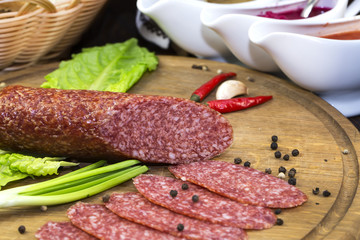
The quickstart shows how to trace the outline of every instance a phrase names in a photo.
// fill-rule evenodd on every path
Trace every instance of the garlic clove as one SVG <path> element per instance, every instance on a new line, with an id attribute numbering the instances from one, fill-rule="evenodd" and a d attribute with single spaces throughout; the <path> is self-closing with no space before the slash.
<path id="1" fill-rule="evenodd" d="M 240 81 L 236 80 L 228 80 L 224 82 L 218 87 L 216 94 L 216 98 L 217 100 L 224 99 L 230 99 L 236 96 L 241 95 L 248 94 L 248 89 L 246 85 Z"/>

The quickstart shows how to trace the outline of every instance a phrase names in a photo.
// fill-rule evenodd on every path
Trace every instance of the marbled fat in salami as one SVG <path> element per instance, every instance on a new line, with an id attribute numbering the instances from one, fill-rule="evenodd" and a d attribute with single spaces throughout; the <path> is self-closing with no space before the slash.
<path id="1" fill-rule="evenodd" d="M 227 226 L 231 226 L 246 229 L 259 229 L 270 228 L 276 221 L 276 217 L 270 209 L 258 206 L 245 205 L 211 192 L 206 189 L 191 183 L 182 181 L 174 178 L 147 174 L 142 174 L 133 179 L 134 185 L 141 194 L 150 201 L 156 204 L 183 215 Z M 170 195 L 170 190 L 176 190 L 178 194 L 174 197 Z M 182 190 L 182 183 L 188 184 L 188 189 Z M 198 201 L 193 201 L 194 194 L 198 196 Z"/>
<path id="2" fill-rule="evenodd" d="M 169 169 L 177 178 L 197 184 L 219 194 L 242 203 L 267 207 L 274 208 L 291 208 L 302 204 L 307 201 L 307 196 L 295 186 L 289 184 L 285 181 L 276 177 L 249 167 L 245 167 L 240 165 L 222 161 L 205 161 L 201 163 L 189 164 L 183 164 L 172 167 L 172 165 Z"/>
<path id="3" fill-rule="evenodd" d="M 36 232 L 35 237 L 40 240 L 64 240 L 68 239 L 85 240 L 94 240 L 98 239 L 94 237 L 85 232 L 73 225 L 69 222 L 53 222 L 51 221 L 45 224 Z"/>
<path id="4" fill-rule="evenodd" d="M 111 196 L 109 201 L 105 203 L 106 207 L 121 217 L 144 225 L 179 237 L 183 237 L 188 239 L 229 240 L 233 239 L 234 240 L 247 239 L 247 235 L 245 231 L 239 228 L 232 227 L 228 227 L 199 220 L 178 214 L 158 205 L 153 204 L 145 198 L 139 193 L 130 193 L 113 193 Z M 178 230 L 179 224 L 181 224 L 185 228 Z"/>
<path id="5" fill-rule="evenodd" d="M 79 202 L 68 209 L 67 214 L 71 222 L 76 226 L 86 232 L 102 240 L 142 240 L 147 239 L 162 240 L 169 240 L 182 239 L 173 236 L 127 220 L 119 217 L 104 206 L 105 205 L 84 203 Z"/>
<path id="6" fill-rule="evenodd" d="M 153 162 L 175 164 L 210 159 L 222 153 L 233 142 L 233 130 L 227 119 L 217 112 L 203 105 L 186 99 L 161 96 L 151 96 L 123 93 L 83 90 L 69 90 L 34 88 L 18 86 L 10 86 L 3 89 L 0 93 L 0 148 L 4 150 L 21 151 L 28 151 L 48 156 L 64 156 L 80 158 L 115 159 L 133 158 L 148 162 Z"/>

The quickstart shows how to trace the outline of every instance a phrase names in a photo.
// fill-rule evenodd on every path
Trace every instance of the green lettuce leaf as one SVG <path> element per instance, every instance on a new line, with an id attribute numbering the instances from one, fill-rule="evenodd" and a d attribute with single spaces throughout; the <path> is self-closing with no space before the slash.
<path id="1" fill-rule="evenodd" d="M 46 82 L 40 86 L 46 88 L 73 89 L 82 89 L 121 92 L 125 92 L 135 84 L 147 70 L 151 71 L 156 69 L 158 64 L 158 60 L 154 53 L 149 52 L 146 48 L 139 47 L 137 39 L 132 38 L 122 43 L 106 44 L 105 46 L 88 48 L 83 49 L 81 53 L 74 54 L 71 60 L 61 62 L 58 69 L 45 76 Z"/>
<path id="2" fill-rule="evenodd" d="M 58 174 L 58 170 L 60 166 L 76 166 L 79 164 L 70 162 L 60 161 L 66 158 L 60 158 L 56 157 L 52 158 L 49 157 L 41 158 L 15 153 L 0 151 L 0 188 L 10 182 L 22 179 L 27 177 L 42 176 Z"/>
<path id="3" fill-rule="evenodd" d="M 17 171 L 13 171 L 6 165 L 0 165 L 0 190 L 1 188 L 1 187 L 6 185 L 7 183 L 25 178 L 29 176 L 30 175 Z"/>

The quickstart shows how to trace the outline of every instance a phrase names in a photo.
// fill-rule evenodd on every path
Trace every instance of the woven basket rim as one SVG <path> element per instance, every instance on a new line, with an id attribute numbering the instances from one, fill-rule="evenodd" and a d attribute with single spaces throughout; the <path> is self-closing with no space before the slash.
<path id="1" fill-rule="evenodd" d="M 25 1 L 25 3 L 18 13 L 19 16 L 25 14 L 34 10 L 38 6 L 39 6 L 47 12 L 57 12 L 57 10 L 55 6 L 51 1 L 47 0 L 22 0 L 20 1 Z"/>
<path id="2" fill-rule="evenodd" d="M 84 4 L 82 3 L 79 4 L 71 8 L 67 9 L 63 9 L 59 11 L 58 11 L 55 13 L 51 13 L 43 12 L 38 15 L 42 16 L 53 17 L 57 17 L 63 15 L 70 15 L 75 12 L 79 10 L 78 9 L 83 7 Z"/>
<path id="3" fill-rule="evenodd" d="M 20 16 L 16 16 L 17 12 L 14 12 L 14 17 L 12 18 L 0 19 L 0 28 L 3 28 L 4 24 L 13 22 L 12 23 L 24 20 L 29 19 L 32 17 L 34 17 L 38 14 L 41 13 L 42 9 L 37 9 L 36 11 L 30 12 L 26 14 Z"/>

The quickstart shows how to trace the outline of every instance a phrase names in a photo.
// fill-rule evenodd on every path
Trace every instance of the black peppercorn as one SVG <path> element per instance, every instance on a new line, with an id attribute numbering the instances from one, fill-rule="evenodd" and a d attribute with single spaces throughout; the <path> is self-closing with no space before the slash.
<path id="1" fill-rule="evenodd" d="M 171 190 L 170 193 L 171 197 L 173 197 L 173 198 L 177 196 L 178 192 L 175 190 Z"/>
<path id="2" fill-rule="evenodd" d="M 281 166 L 278 171 L 280 172 L 278 173 L 283 172 L 285 175 L 286 171 L 286 168 L 282 166 Z"/>
<path id="3" fill-rule="evenodd" d="M 104 195 L 102 198 L 102 200 L 104 203 L 109 202 L 110 198 L 110 196 L 108 195 Z"/>
<path id="4" fill-rule="evenodd" d="M 290 170 L 288 173 L 289 178 L 294 178 L 296 173 L 295 171 Z"/>
<path id="5" fill-rule="evenodd" d="M 194 69 L 198 69 L 202 70 L 202 66 L 200 65 L 193 64 L 192 67 Z"/>
<path id="6" fill-rule="evenodd" d="M 235 158 L 234 161 L 235 164 L 241 164 L 242 163 L 242 159 L 240 158 Z"/>
<path id="7" fill-rule="evenodd" d="M 332 194 L 327 190 L 324 190 L 326 191 L 323 191 L 323 195 L 324 197 L 328 197 Z"/>
<path id="8" fill-rule="evenodd" d="M 312 190 L 312 191 L 314 195 L 318 195 L 320 191 L 318 187 L 316 187 L 316 188 Z"/>
<path id="9" fill-rule="evenodd" d="M 24 234 L 26 230 L 25 226 L 24 225 L 20 225 L 18 228 L 18 230 L 20 234 Z"/>
<path id="10" fill-rule="evenodd" d="M 246 80 L 250 82 L 255 82 L 255 79 L 253 77 L 249 76 L 248 77 L 247 75 Z"/>
<path id="11" fill-rule="evenodd" d="M 280 151 L 276 151 L 274 154 L 276 158 L 281 158 L 281 152 Z"/>
<path id="12" fill-rule="evenodd" d="M 295 168 L 291 168 L 290 171 L 292 171 L 296 173 L 296 169 Z"/>
<path id="13" fill-rule="evenodd" d="M 290 157 L 289 156 L 288 154 L 285 154 L 283 157 L 284 160 L 287 161 L 288 161 Z"/>
<path id="14" fill-rule="evenodd" d="M 183 231 L 184 229 L 184 225 L 182 224 L 178 224 L 177 227 L 178 232 L 179 231 Z"/>
<path id="15" fill-rule="evenodd" d="M 193 195 L 192 198 L 193 203 L 194 202 L 198 202 L 199 200 L 199 199 L 198 195 Z"/>
<path id="16" fill-rule="evenodd" d="M 272 139 L 273 142 L 277 142 L 278 141 L 278 137 L 275 135 L 273 135 L 271 139 Z"/>
<path id="17" fill-rule="evenodd" d="M 282 219 L 278 218 L 276 222 L 276 225 L 283 225 L 283 223 L 284 223 Z"/>
<path id="18" fill-rule="evenodd" d="M 298 156 L 299 154 L 299 150 L 298 149 L 294 149 L 293 151 L 292 149 L 292 155 L 294 156 Z"/>
<path id="19" fill-rule="evenodd" d="M 273 173 L 272 172 L 271 168 L 266 168 L 265 171 L 265 173 L 269 174 Z"/>
<path id="20" fill-rule="evenodd" d="M 251 163 L 249 161 L 245 161 L 247 162 L 244 162 L 244 166 L 246 167 L 250 167 Z"/>
<path id="21" fill-rule="evenodd" d="M 292 185 L 296 185 L 296 178 L 289 178 L 288 181 L 289 184 Z"/>
<path id="22" fill-rule="evenodd" d="M 278 144 L 276 142 L 272 142 L 270 146 L 272 150 L 276 150 L 278 148 Z"/>
<path id="23" fill-rule="evenodd" d="M 183 185 L 182 183 L 182 188 L 183 190 L 187 190 L 189 188 L 188 184 L 184 183 Z"/>
<path id="24" fill-rule="evenodd" d="M 277 209 L 273 212 L 277 215 L 279 214 L 283 211 L 281 209 Z"/>

